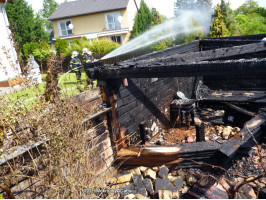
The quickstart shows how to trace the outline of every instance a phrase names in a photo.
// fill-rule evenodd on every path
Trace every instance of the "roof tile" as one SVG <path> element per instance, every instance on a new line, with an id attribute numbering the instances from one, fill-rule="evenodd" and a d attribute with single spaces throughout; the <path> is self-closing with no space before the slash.
<path id="1" fill-rule="evenodd" d="M 75 0 L 77 1 L 72 1 L 64 3 L 61 4 L 52 14 L 48 19 L 48 20 L 52 20 L 65 18 L 70 17 L 83 15 L 88 14 L 101 12 L 115 10 L 126 8 L 129 0 Z"/>

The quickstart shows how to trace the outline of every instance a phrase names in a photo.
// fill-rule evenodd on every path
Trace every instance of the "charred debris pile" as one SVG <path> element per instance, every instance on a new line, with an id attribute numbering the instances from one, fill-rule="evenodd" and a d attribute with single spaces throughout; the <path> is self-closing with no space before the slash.
<path id="1" fill-rule="evenodd" d="M 141 198 L 145 197 L 160 198 L 248 198 L 265 197 L 265 143 L 266 97 L 266 44 L 261 41 L 266 35 L 258 35 L 200 40 L 110 65 L 95 64 L 93 69 L 88 66 L 85 70 L 90 77 L 98 79 L 104 102 L 112 109 L 108 119 L 112 143 L 116 148 L 115 152 L 116 164 L 122 167 L 120 173 L 109 182 L 110 188 L 121 188 L 134 192 L 124 193 L 117 198 Z"/>

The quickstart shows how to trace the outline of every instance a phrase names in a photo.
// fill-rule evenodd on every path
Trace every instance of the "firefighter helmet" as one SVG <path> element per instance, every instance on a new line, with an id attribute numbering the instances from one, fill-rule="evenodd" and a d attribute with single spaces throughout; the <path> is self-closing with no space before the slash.
<path id="1" fill-rule="evenodd" d="M 73 51 L 72 54 L 74 57 L 78 55 L 79 53 L 77 51 Z"/>

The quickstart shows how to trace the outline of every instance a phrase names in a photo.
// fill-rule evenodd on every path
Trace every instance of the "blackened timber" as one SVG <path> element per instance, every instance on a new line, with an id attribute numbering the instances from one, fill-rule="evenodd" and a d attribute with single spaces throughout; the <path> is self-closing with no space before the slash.
<path id="1" fill-rule="evenodd" d="M 256 113 L 249 111 L 238 106 L 234 105 L 230 103 L 227 103 L 227 107 L 228 106 L 233 109 L 243 114 L 247 115 L 251 117 L 253 117 L 257 114 Z"/>
<path id="2" fill-rule="evenodd" d="M 253 43 L 251 44 L 243 45 L 241 46 L 229 47 L 211 50 L 198 52 L 191 52 L 183 54 L 181 54 L 177 53 L 169 56 L 163 55 L 158 56 L 154 58 L 148 59 L 150 57 L 148 57 L 144 60 L 131 60 L 115 64 L 126 68 L 127 67 L 142 65 L 154 65 L 163 64 L 171 62 L 182 63 L 189 63 L 202 61 L 221 60 L 230 60 L 230 58 L 238 57 L 240 59 L 245 58 L 252 59 L 250 58 L 255 58 L 263 56 L 262 58 L 264 58 L 266 51 L 266 50 L 265 46 L 261 43 Z"/>
<path id="3" fill-rule="evenodd" d="M 256 134 L 260 132 L 260 128 L 263 123 L 265 123 L 265 118 L 263 117 L 257 116 L 245 123 L 244 127 L 241 129 L 240 134 L 243 137 L 235 137 L 231 139 L 220 147 L 217 152 L 217 157 L 221 159 L 232 159 L 233 157 L 237 152 L 237 151 L 240 147 L 249 143 L 256 137 Z"/>
<path id="4" fill-rule="evenodd" d="M 212 76 L 219 75 L 224 76 L 229 75 L 262 74 L 266 74 L 266 59 L 253 59 L 249 60 L 244 60 L 222 61 L 215 61 L 207 62 L 207 61 L 195 63 L 186 64 L 170 63 L 160 64 L 153 63 L 149 65 L 132 66 L 127 68 L 117 67 L 96 68 L 95 70 L 98 71 L 98 77 L 93 77 L 96 78 L 106 79 L 127 78 L 152 78 L 156 77 L 160 78 L 165 77 L 180 77 L 203 76 Z"/>

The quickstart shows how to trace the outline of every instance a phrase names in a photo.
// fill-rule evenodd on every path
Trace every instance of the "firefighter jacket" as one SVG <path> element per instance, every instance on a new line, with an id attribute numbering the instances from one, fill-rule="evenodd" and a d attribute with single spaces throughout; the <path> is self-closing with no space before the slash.
<path id="1" fill-rule="evenodd" d="M 87 53 L 83 53 L 83 62 L 86 63 L 90 63 L 94 61 L 94 57 L 93 56 L 89 56 Z"/>
<path id="2" fill-rule="evenodd" d="M 70 68 L 71 70 L 74 69 L 76 70 L 73 71 L 77 71 L 80 69 L 75 69 L 76 68 L 80 68 L 82 66 L 81 63 L 80 59 L 77 57 L 73 57 L 71 60 L 70 64 Z"/>

